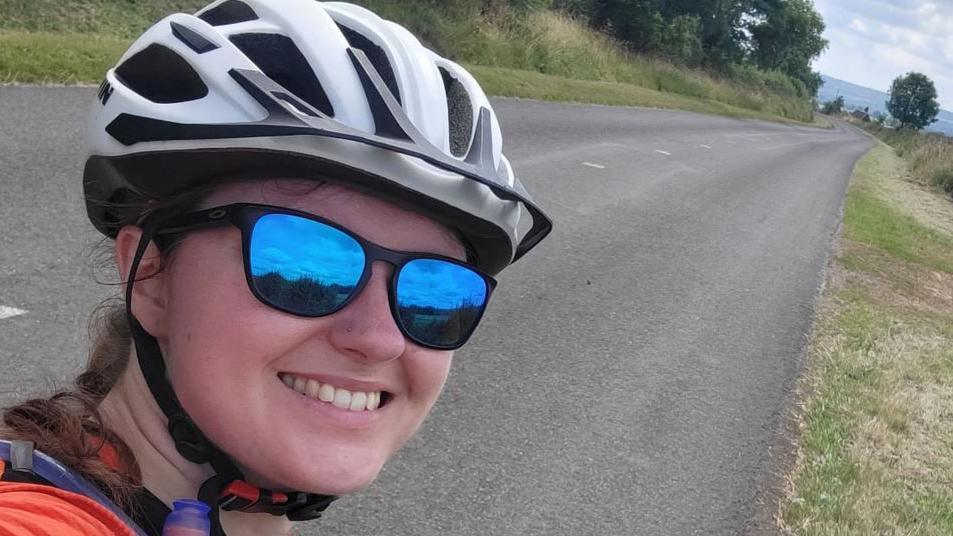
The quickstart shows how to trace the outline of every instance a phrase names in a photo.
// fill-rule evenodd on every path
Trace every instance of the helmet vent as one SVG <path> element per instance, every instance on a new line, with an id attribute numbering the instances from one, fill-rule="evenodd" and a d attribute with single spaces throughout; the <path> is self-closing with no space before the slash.
<path id="1" fill-rule="evenodd" d="M 229 0 L 221 4 L 198 15 L 198 17 L 213 26 L 220 26 L 256 20 L 259 18 L 252 8 L 245 3 L 239 0 Z"/>
<path id="2" fill-rule="evenodd" d="M 473 123 L 471 99 L 464 86 L 444 68 L 439 68 L 443 81 L 447 100 L 449 127 L 449 136 L 451 155 L 458 157 L 464 157 L 468 151 Z"/>
<path id="3" fill-rule="evenodd" d="M 328 116 L 334 116 L 333 108 L 313 70 L 292 39 L 279 34 L 253 33 L 247 33 L 229 36 L 230 41 L 243 52 L 264 74 L 299 98 Z"/>
<path id="4" fill-rule="evenodd" d="M 145 98 L 155 103 L 166 104 L 184 102 L 203 98 L 209 93 L 208 88 L 192 66 L 177 53 L 162 45 L 153 44 L 133 55 L 115 69 L 114 74 L 121 83 Z"/>
<path id="5" fill-rule="evenodd" d="M 361 50 L 367 57 L 384 82 L 398 103 L 401 103 L 401 98 L 394 70 L 389 61 L 383 48 L 377 45 L 361 34 L 338 23 L 338 26 L 351 47 Z"/>

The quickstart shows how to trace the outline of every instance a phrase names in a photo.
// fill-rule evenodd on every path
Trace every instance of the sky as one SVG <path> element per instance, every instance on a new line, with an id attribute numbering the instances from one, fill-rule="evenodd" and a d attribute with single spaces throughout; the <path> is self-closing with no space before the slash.
<path id="1" fill-rule="evenodd" d="M 815 0 L 815 8 L 823 16 L 826 26 L 824 36 L 829 42 L 829 47 L 814 63 L 814 68 L 827 75 L 860 85 L 887 92 L 893 79 L 910 71 L 919 71 L 931 78 L 935 83 L 941 108 L 953 111 L 953 0 Z"/>

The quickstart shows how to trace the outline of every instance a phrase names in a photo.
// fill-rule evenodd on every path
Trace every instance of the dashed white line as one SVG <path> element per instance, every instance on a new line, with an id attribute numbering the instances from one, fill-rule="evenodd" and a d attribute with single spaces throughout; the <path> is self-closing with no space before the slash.
<path id="1" fill-rule="evenodd" d="M 597 164 L 589 162 L 582 162 L 582 165 L 598 169 L 605 169 L 604 165 Z"/>
<path id="2" fill-rule="evenodd" d="M 702 144 L 699 146 L 706 149 L 712 149 L 712 147 L 708 145 Z"/>
<path id="3" fill-rule="evenodd" d="M 0 305 L 0 320 L 17 316 L 22 315 L 27 313 L 27 311 L 11 307 L 5 306 Z"/>
<path id="4" fill-rule="evenodd" d="M 670 152 L 665 151 L 656 149 L 655 152 L 668 156 L 672 155 L 671 154 Z"/>

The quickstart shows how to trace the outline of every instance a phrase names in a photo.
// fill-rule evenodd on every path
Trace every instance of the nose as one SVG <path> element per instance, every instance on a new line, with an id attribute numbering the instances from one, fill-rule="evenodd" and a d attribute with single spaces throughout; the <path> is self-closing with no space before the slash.
<path id="1" fill-rule="evenodd" d="M 393 269 L 391 265 L 379 261 L 374 263 L 370 278 L 358 295 L 344 308 L 331 316 L 333 320 L 329 336 L 332 346 L 344 354 L 365 362 L 383 362 L 397 358 L 405 352 L 407 341 L 398 328 L 392 315 L 388 295 L 389 278 Z"/>

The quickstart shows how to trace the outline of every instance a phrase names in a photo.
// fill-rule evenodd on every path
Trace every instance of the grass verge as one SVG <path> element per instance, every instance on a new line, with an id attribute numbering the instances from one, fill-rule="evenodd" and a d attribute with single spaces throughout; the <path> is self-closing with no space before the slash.
<path id="1" fill-rule="evenodd" d="M 523 11 L 502 7 L 494 10 L 482 9 L 478 3 L 434 3 L 421 0 L 357 0 L 384 16 L 410 28 L 424 43 L 447 56 L 475 68 L 476 76 L 491 94 L 542 99 L 684 109 L 732 116 L 814 123 L 812 106 L 801 85 L 780 73 L 735 66 L 726 75 L 679 66 L 663 60 L 631 54 L 618 43 L 577 20 L 551 10 Z M 133 38 L 164 14 L 180 11 L 191 12 L 205 4 L 205 0 L 154 0 L 146 3 L 125 0 L 0 0 L 0 82 L 97 83 Z"/>
<path id="2" fill-rule="evenodd" d="M 780 510 L 779 523 L 784 533 L 808 535 L 953 535 L 953 234 L 931 226 L 912 206 L 895 198 L 896 186 L 914 188 L 896 172 L 905 166 L 890 147 L 880 144 L 857 163 L 845 206 L 843 237 L 832 261 L 809 353 L 809 371 L 801 386 L 806 395 L 800 416 L 801 436 L 798 463 L 791 477 L 790 491 Z M 922 189 L 913 195 L 936 196 Z M 947 204 L 948 216 L 953 218 L 953 206 Z"/>
<path id="3" fill-rule="evenodd" d="M 116 62 L 129 43 L 127 39 L 108 35 L 0 30 L 0 83 L 51 83 L 68 84 L 97 82 Z"/>
<path id="4" fill-rule="evenodd" d="M 895 149 L 899 155 L 909 162 L 911 174 L 923 184 L 953 195 L 953 138 L 941 134 L 907 129 L 893 129 L 881 127 L 875 123 L 866 123 L 851 119 L 852 123 L 863 128 Z"/>
<path id="5" fill-rule="evenodd" d="M 590 103 L 619 106 L 634 106 L 683 110 L 741 118 L 748 118 L 803 124 L 803 122 L 752 109 L 735 106 L 717 101 L 650 89 L 627 83 L 573 79 L 523 70 L 467 64 L 466 68 L 477 78 L 485 91 L 491 95 L 554 101 Z M 813 125 L 829 128 L 831 124 L 818 115 L 813 119 Z"/>

